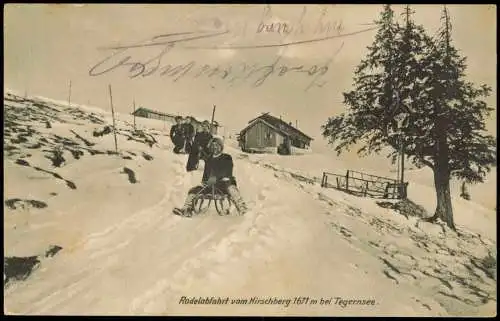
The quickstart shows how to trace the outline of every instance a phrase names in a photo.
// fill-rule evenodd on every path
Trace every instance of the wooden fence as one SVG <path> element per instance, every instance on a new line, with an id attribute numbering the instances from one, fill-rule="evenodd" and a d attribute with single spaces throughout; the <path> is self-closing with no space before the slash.
<path id="1" fill-rule="evenodd" d="M 321 184 L 322 187 L 327 188 L 333 188 L 344 191 L 349 193 L 366 197 L 382 198 L 387 199 L 399 199 L 406 198 L 408 182 L 402 183 L 396 180 L 384 177 L 373 175 L 351 170 L 348 170 L 346 175 L 342 175 L 324 172 Z"/>

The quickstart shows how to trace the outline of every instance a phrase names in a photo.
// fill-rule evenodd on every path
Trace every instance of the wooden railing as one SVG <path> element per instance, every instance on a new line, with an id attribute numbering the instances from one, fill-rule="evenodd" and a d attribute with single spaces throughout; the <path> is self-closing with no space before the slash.
<path id="1" fill-rule="evenodd" d="M 322 187 L 327 188 L 333 188 L 357 195 L 388 199 L 399 199 L 406 198 L 408 182 L 402 183 L 396 180 L 384 177 L 364 173 L 356 171 L 348 170 L 346 175 L 341 175 L 332 173 L 324 172 L 321 184 Z"/>

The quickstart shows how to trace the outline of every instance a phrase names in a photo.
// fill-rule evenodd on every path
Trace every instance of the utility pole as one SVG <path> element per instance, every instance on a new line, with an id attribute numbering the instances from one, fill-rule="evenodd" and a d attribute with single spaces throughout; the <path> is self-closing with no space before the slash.
<path id="1" fill-rule="evenodd" d="M 68 103 L 69 108 L 71 105 L 71 88 L 72 84 L 70 79 L 69 84 L 69 88 Z"/>
<path id="2" fill-rule="evenodd" d="M 405 146 L 404 137 L 402 133 L 401 138 L 401 181 L 400 183 L 401 195 L 400 195 L 402 199 L 406 199 L 407 195 L 405 186 L 404 175 L 404 166 L 405 150 Z"/>
<path id="3" fill-rule="evenodd" d="M 404 184 L 404 168 L 405 164 L 404 160 L 405 144 L 403 134 L 401 136 L 401 149 L 400 153 L 401 157 L 401 184 Z"/>
<path id="4" fill-rule="evenodd" d="M 212 119 L 211 120 L 210 131 L 213 135 L 214 118 L 215 113 L 216 109 L 216 105 L 213 105 Z"/>
<path id="5" fill-rule="evenodd" d="M 399 153 L 398 166 L 398 170 L 397 179 L 399 187 L 399 194 L 404 200 L 406 197 L 406 193 L 404 187 L 404 146 L 405 145 L 404 140 L 404 135 L 403 128 L 405 121 L 405 117 L 401 112 L 394 117 L 397 122 L 397 128 L 399 144 L 399 148 L 398 155 Z M 396 99 L 396 103 L 395 110 L 396 112 L 400 111 L 401 105 L 400 99 L 398 91 L 395 91 Z M 399 166 L 401 169 L 401 175 L 399 175 Z"/>
<path id="6" fill-rule="evenodd" d="M 400 186 L 400 192 L 401 190 L 400 196 L 404 199 L 406 199 L 406 194 L 404 186 L 404 167 L 405 163 L 404 160 L 405 156 L 404 152 L 405 148 L 404 135 L 402 126 L 401 124 L 400 131 L 400 151 L 401 167 Z"/>
<path id="7" fill-rule="evenodd" d="M 400 177 L 400 163 L 401 165 L 400 158 L 400 154 L 398 150 L 397 163 L 397 169 L 396 174 L 397 172 L 396 182 L 399 184 L 401 182 Z M 399 132 L 399 136 L 398 138 L 400 142 L 401 139 L 401 135 Z"/>
<path id="8" fill-rule="evenodd" d="M 133 126 L 135 132 L 136 129 L 136 112 L 135 114 L 136 110 L 135 99 L 133 101 Z"/>
<path id="9" fill-rule="evenodd" d="M 400 194 L 401 198 L 406 199 L 407 195 L 406 196 L 406 191 L 404 177 L 405 155 L 405 139 L 403 131 L 404 118 L 400 127 L 400 151 L 401 165 L 400 188 Z M 409 34 L 410 15 L 411 11 L 409 5 L 406 5 L 405 10 L 406 25 L 405 34 L 406 49 L 404 54 L 408 54 L 408 51 L 410 51 Z M 398 110 L 400 110 L 401 104 L 399 95 L 397 92 L 397 104 Z"/>
<path id="10" fill-rule="evenodd" d="M 110 102 L 112 113 L 113 125 L 113 129 L 115 146 L 115 150 L 118 155 L 117 142 L 116 131 L 116 127 L 114 111 L 112 96 L 111 86 L 109 83 L 108 87 L 109 87 Z"/>

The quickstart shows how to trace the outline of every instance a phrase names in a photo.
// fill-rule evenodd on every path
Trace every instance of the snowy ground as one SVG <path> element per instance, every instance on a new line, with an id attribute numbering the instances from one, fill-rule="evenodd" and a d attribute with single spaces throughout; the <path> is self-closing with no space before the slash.
<path id="1" fill-rule="evenodd" d="M 5 312 L 11 314 L 125 315 L 394 315 L 414 316 L 496 315 L 496 215 L 493 209 L 460 199 L 453 200 L 459 235 L 443 227 L 419 222 L 416 216 L 405 216 L 377 200 L 356 197 L 331 189 L 324 189 L 312 180 L 320 177 L 323 169 L 343 173 L 345 167 L 340 161 L 316 154 L 288 157 L 273 155 L 247 155 L 236 149 L 235 143 L 228 140 L 226 151 L 233 156 L 238 185 L 251 210 L 244 216 L 219 217 L 214 209 L 191 219 L 171 215 L 171 209 L 182 204 L 187 190 L 200 181 L 201 171 L 185 173 L 186 155 L 174 155 L 163 122 L 140 119 L 141 133 L 134 132 L 130 115 L 118 115 L 118 155 L 115 151 L 113 133 L 98 135 L 112 122 L 110 114 L 98 109 L 70 107 L 47 99 L 28 99 L 7 95 L 4 102 L 5 123 L 4 128 L 4 276 Z M 434 196 L 432 185 L 422 179 L 410 184 L 410 199 L 432 213 Z M 179 304 L 182 297 L 230 298 L 225 304 Z M 275 304 L 230 301 L 234 299 L 250 300 L 254 297 L 283 299 Z M 344 305 L 337 299 L 375 300 L 374 305 Z M 292 302 L 295 297 L 309 297 L 307 303 Z M 409 177 L 422 178 L 424 172 Z"/>

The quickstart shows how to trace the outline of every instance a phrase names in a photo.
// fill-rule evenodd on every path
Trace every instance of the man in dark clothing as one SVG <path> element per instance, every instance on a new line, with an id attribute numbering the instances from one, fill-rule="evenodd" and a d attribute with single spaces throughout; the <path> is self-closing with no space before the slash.
<path id="1" fill-rule="evenodd" d="M 191 117 L 187 117 L 186 121 L 183 125 L 185 140 L 185 148 L 184 148 L 186 153 L 190 153 L 192 148 L 193 139 L 195 132 L 194 126 L 193 126 Z"/>
<path id="2" fill-rule="evenodd" d="M 170 132 L 170 136 L 171 140 L 175 147 L 174 148 L 174 153 L 179 154 L 184 147 L 185 141 L 184 129 L 181 123 L 182 119 L 182 117 L 178 116 L 175 118 L 176 124 L 171 127 Z"/>
<path id="3" fill-rule="evenodd" d="M 214 186 L 221 191 L 228 194 L 235 205 L 240 215 L 242 215 L 247 211 L 247 207 L 239 192 L 235 178 L 233 175 L 233 163 L 232 158 L 229 154 L 223 153 L 223 141 L 219 138 L 215 137 L 209 142 L 210 156 L 206 161 L 202 181 L 202 185 L 193 187 L 189 191 L 183 207 L 174 209 L 174 213 L 184 216 L 190 216 L 192 213 L 194 204 L 193 204 L 196 194 L 200 193 L 205 186 Z"/>
<path id="4" fill-rule="evenodd" d="M 189 172 L 197 169 L 200 159 L 206 160 L 210 153 L 208 149 L 208 144 L 212 137 L 210 133 L 210 126 L 208 121 L 204 121 L 202 124 L 202 130 L 195 135 L 190 153 L 188 159 L 186 166 L 186 170 Z"/>

